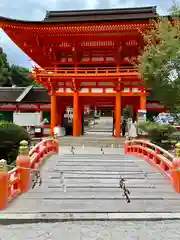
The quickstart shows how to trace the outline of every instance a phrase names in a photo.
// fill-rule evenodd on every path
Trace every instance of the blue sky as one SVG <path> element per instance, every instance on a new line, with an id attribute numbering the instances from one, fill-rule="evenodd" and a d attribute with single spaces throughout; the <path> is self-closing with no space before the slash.
<path id="1" fill-rule="evenodd" d="M 6 17 L 25 20 L 43 20 L 47 10 L 68 10 L 87 9 L 110 8 L 118 8 L 152 6 L 157 6 L 157 10 L 159 14 L 163 15 L 167 14 L 168 10 L 171 6 L 172 2 L 171 0 L 0 0 L 0 15 Z M 32 63 L 27 55 L 24 54 L 0 29 L 0 44 L 4 50 L 7 54 L 9 62 L 13 64 L 16 64 L 27 67 L 31 67 Z M 176 1 L 180 3 L 180 0 Z"/>

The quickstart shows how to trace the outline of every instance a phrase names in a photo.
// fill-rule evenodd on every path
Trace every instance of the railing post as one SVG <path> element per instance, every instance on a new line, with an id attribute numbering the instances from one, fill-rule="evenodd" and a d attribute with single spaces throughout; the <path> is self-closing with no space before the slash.
<path id="1" fill-rule="evenodd" d="M 20 177 L 19 186 L 21 193 L 27 192 L 29 190 L 31 179 L 30 173 L 31 174 L 29 167 L 30 169 L 31 165 L 29 154 L 28 142 L 26 141 L 21 141 L 20 143 L 19 154 L 16 160 L 16 166 L 19 167 L 19 171 Z"/>
<path id="2" fill-rule="evenodd" d="M 178 142 L 175 147 L 176 147 L 176 157 L 179 158 L 180 158 L 180 142 Z"/>
<path id="3" fill-rule="evenodd" d="M 162 153 L 161 152 L 158 148 L 157 148 L 155 148 L 155 152 L 157 155 Z"/>
<path id="4" fill-rule="evenodd" d="M 53 153 L 58 153 L 59 149 L 58 139 L 55 135 L 51 141 L 50 141 L 49 145 L 51 149 L 51 151 L 55 152 Z"/>
<path id="5" fill-rule="evenodd" d="M 179 170 L 180 166 L 180 143 L 177 143 L 176 146 L 176 158 L 173 159 L 172 166 L 172 180 L 173 186 L 176 192 L 179 193 L 180 193 L 180 168 Z"/>
<path id="6" fill-rule="evenodd" d="M 128 142 L 129 141 L 125 140 L 124 147 L 124 154 L 127 154 L 128 152 Z"/>
<path id="7" fill-rule="evenodd" d="M 8 205 L 8 194 L 9 178 L 7 164 L 6 160 L 2 159 L 1 161 L 0 159 L 0 210 L 5 209 Z"/>
<path id="8" fill-rule="evenodd" d="M 172 178 L 172 181 L 173 187 L 177 193 L 180 193 L 180 169 L 179 171 L 180 165 L 180 158 L 174 158 L 172 164 L 172 176 L 171 174 Z"/>
<path id="9" fill-rule="evenodd" d="M 56 138 L 54 139 L 55 143 L 55 147 L 56 145 L 55 149 L 55 153 L 57 153 L 58 155 L 59 151 L 59 142 L 58 138 Z"/>

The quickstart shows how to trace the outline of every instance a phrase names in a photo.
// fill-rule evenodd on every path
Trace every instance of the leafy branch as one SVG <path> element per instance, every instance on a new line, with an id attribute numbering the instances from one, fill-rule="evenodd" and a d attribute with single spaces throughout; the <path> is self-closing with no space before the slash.
<path id="1" fill-rule="evenodd" d="M 170 9 L 171 19 L 167 18 L 163 18 L 159 17 L 157 21 L 153 21 L 153 27 L 147 32 L 143 35 L 144 40 L 145 44 L 144 50 L 139 57 L 138 67 L 145 82 L 146 87 L 151 88 L 154 98 L 164 104 L 169 108 L 175 111 L 180 102 L 180 18 L 179 20 L 180 12 L 180 6 L 174 1 L 172 8 Z"/>

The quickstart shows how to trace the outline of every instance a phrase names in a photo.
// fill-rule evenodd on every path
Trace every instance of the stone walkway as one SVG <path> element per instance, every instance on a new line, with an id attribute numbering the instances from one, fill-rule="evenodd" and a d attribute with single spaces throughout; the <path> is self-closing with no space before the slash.
<path id="1" fill-rule="evenodd" d="M 0 235 L 2 240 L 60 240 L 58 239 L 65 240 L 121 240 L 159 240 L 179 240 L 179 225 L 180 221 L 172 221 L 144 222 L 134 221 L 130 222 L 128 221 L 96 222 L 81 222 L 76 222 L 47 223 L 14 225 L 6 226 L 0 226 Z"/>
<path id="2" fill-rule="evenodd" d="M 169 182 L 159 173 L 142 159 L 130 156 L 124 156 L 123 149 L 117 148 L 104 148 L 104 155 L 99 148 L 83 147 L 76 147 L 74 156 L 69 150 L 69 147 L 60 147 L 60 154 L 52 157 L 48 160 L 42 169 L 42 173 L 43 183 L 41 187 L 38 187 L 21 196 L 16 200 L 12 202 L 8 208 L 0 213 L 0 219 L 16 215 L 19 219 L 24 217 L 29 218 L 48 218 L 50 215 L 52 219 L 60 218 L 81 219 L 111 219 L 120 218 L 126 214 L 129 218 L 133 218 L 133 214 L 140 217 L 144 213 L 156 216 L 154 213 L 160 213 L 165 214 L 174 213 L 180 215 L 180 195 L 174 192 Z M 130 192 L 131 204 L 126 202 L 119 187 L 119 181 L 120 175 L 126 179 L 126 185 Z M 64 187 L 62 186 L 60 178 L 61 172 L 63 170 L 64 180 Z"/>
<path id="3" fill-rule="evenodd" d="M 107 136 L 112 136 L 113 122 L 113 118 L 111 117 L 101 117 L 100 119 L 96 119 L 96 124 L 91 128 L 87 131 L 86 131 L 85 135 L 91 136 L 92 135 L 98 135 L 96 136 L 100 135 Z"/>

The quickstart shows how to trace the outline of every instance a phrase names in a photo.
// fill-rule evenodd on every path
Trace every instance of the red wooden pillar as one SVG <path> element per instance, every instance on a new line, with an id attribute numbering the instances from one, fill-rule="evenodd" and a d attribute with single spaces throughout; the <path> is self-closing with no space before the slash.
<path id="1" fill-rule="evenodd" d="M 57 114 L 57 125 L 61 127 L 63 126 L 64 116 L 65 106 L 64 106 L 60 104 L 58 105 Z"/>
<path id="2" fill-rule="evenodd" d="M 140 110 L 146 110 L 146 94 L 144 94 L 140 96 Z"/>
<path id="3" fill-rule="evenodd" d="M 54 134 L 54 127 L 56 126 L 57 122 L 57 101 L 56 97 L 57 98 L 55 94 L 51 95 L 51 126 L 50 133 L 52 137 Z"/>
<path id="4" fill-rule="evenodd" d="M 78 91 L 76 91 L 74 92 L 73 101 L 73 136 L 79 136 L 79 95 Z"/>
<path id="5" fill-rule="evenodd" d="M 79 115 L 78 113 L 79 121 L 79 136 L 83 135 L 82 134 L 82 115 L 84 111 L 84 105 L 85 104 L 81 103 L 79 105 L 79 113 L 78 111 Z"/>
<path id="6" fill-rule="evenodd" d="M 121 135 L 121 94 L 118 90 L 118 92 L 116 92 L 116 99 L 115 114 L 115 133 L 116 137 L 120 137 Z"/>

